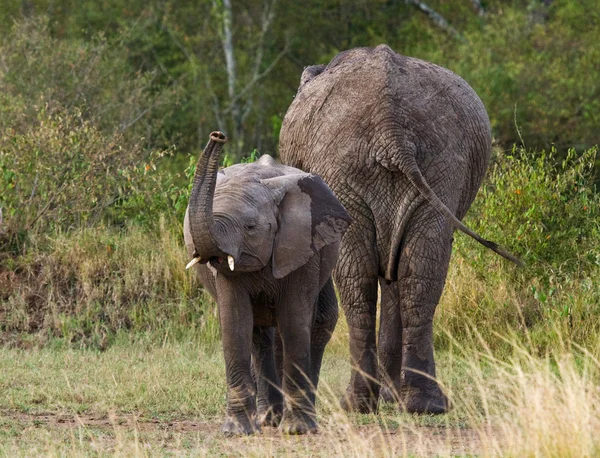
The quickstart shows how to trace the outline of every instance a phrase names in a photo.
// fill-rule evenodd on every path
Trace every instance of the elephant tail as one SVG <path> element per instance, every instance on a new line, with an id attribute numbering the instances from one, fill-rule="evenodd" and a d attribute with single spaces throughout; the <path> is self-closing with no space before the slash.
<path id="1" fill-rule="evenodd" d="M 413 159 L 404 163 L 401 169 L 411 183 L 436 210 L 450 221 L 457 229 L 470 236 L 477 241 L 506 259 L 514 263 L 519 266 L 523 266 L 523 262 L 519 259 L 501 247 L 496 243 L 492 241 L 486 240 L 463 224 L 441 200 L 429 186 L 417 165 L 416 161 Z"/>

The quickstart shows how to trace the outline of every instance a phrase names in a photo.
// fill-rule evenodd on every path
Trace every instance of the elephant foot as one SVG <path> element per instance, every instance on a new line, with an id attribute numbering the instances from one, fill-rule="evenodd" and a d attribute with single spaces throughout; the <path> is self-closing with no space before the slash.
<path id="1" fill-rule="evenodd" d="M 340 401 L 340 407 L 347 412 L 355 412 L 367 414 L 368 413 L 377 413 L 378 403 L 377 397 L 374 393 L 360 394 L 355 394 L 349 387 Z"/>
<path id="2" fill-rule="evenodd" d="M 445 414 L 450 410 L 451 406 L 447 396 L 443 394 L 439 386 L 434 390 L 424 390 L 412 388 L 401 390 L 399 402 L 399 409 L 407 413 L 428 414 Z"/>
<path id="3" fill-rule="evenodd" d="M 286 412 L 283 417 L 279 426 L 280 431 L 285 434 L 294 435 L 299 435 L 303 434 L 316 433 L 318 429 L 315 419 L 310 415 L 303 413 L 302 414 L 296 413 L 294 414 Z"/>
<path id="4" fill-rule="evenodd" d="M 381 386 L 380 391 L 380 401 L 382 402 L 391 403 L 395 403 L 399 402 L 399 396 L 397 392 L 393 389 L 387 386 Z"/>
<path id="5" fill-rule="evenodd" d="M 279 405 L 269 407 L 266 411 L 259 412 L 258 416 L 259 420 L 259 425 L 262 427 L 277 427 L 281 422 L 283 414 L 283 406 Z"/>
<path id="6" fill-rule="evenodd" d="M 250 419 L 248 417 L 244 416 L 237 418 L 230 417 L 228 416 L 223 424 L 221 428 L 222 433 L 228 436 L 238 436 L 249 435 L 260 432 L 260 426 L 254 418 Z"/>

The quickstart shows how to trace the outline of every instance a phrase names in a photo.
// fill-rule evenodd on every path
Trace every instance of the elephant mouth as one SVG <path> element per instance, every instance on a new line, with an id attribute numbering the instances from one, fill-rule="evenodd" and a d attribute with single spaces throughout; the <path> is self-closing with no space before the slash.
<path id="1" fill-rule="evenodd" d="M 224 262 L 225 258 L 221 256 L 213 256 L 209 258 L 201 258 L 196 251 L 192 260 L 186 265 L 186 269 L 188 269 L 196 264 L 207 265 L 213 270 L 219 268 Z M 228 267 L 233 271 L 234 267 L 233 258 L 230 256 L 228 256 Z"/>
<path id="2" fill-rule="evenodd" d="M 229 274 L 247 272 L 252 272 L 263 269 L 265 266 L 257 257 L 246 253 L 239 253 L 239 260 L 235 260 L 230 256 L 214 256 L 208 259 L 207 263 L 218 271 Z"/>
<path id="3" fill-rule="evenodd" d="M 202 258 L 195 253 L 195 255 L 191 262 L 186 267 L 186 269 L 198 263 L 203 265 L 207 265 L 214 272 L 219 271 L 224 273 L 226 272 L 253 271 L 259 270 L 265 267 L 260 261 L 260 259 L 255 256 L 244 254 L 241 255 L 242 261 L 241 263 L 236 263 L 234 257 L 230 255 L 224 256 L 213 256 L 209 258 Z M 246 261 L 255 261 L 250 263 Z"/>
<path id="4" fill-rule="evenodd" d="M 214 256 L 212 257 L 205 262 L 209 263 L 212 266 L 216 268 L 217 268 L 227 259 L 224 257 L 218 256 Z"/>
<path id="5" fill-rule="evenodd" d="M 245 252 L 241 252 L 239 258 L 240 258 L 239 265 L 243 266 L 243 270 L 251 272 L 260 270 L 266 267 L 266 263 L 262 261 L 259 257 L 252 254 Z"/>

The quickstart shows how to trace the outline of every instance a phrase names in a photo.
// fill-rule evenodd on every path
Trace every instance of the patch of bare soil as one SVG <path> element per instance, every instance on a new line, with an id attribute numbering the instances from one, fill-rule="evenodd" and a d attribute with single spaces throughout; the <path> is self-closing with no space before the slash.
<path id="1" fill-rule="evenodd" d="M 210 423 L 188 420 L 182 420 L 170 421 L 155 419 L 150 419 L 139 417 L 133 414 L 125 415 L 79 414 L 51 413 L 29 414 L 17 412 L 1 412 L 0 418 L 8 419 L 25 424 L 30 423 L 36 426 L 46 426 L 50 428 L 74 428 L 85 427 L 113 429 L 121 427 L 133 430 L 144 431 L 162 430 L 169 429 L 176 432 L 195 432 L 214 426 Z"/>
<path id="2" fill-rule="evenodd" d="M 142 442 L 154 443 L 164 450 L 181 451 L 185 437 L 189 445 L 190 440 L 209 454 L 216 453 L 229 456 L 258 455 L 264 452 L 271 456 L 303 456 L 309 453 L 313 456 L 334 456 L 345 455 L 345 451 L 349 451 L 348 455 L 361 456 L 363 450 L 367 455 L 416 456 L 436 456 L 477 455 L 482 453 L 484 446 L 480 432 L 470 428 L 418 427 L 387 429 L 377 425 L 345 426 L 338 428 L 322 427 L 318 434 L 290 437 L 281 433 L 275 428 L 263 428 L 260 433 L 249 437 L 226 437 L 220 433 L 219 422 L 188 419 L 167 420 L 141 417 L 134 414 L 122 414 L 108 415 L 52 413 L 29 414 L 13 411 L 0 412 L 0 420 L 18 423 L 23 429 L 42 428 L 49 430 L 80 429 L 104 432 L 103 442 L 107 441 L 107 435 L 116 439 L 125 435 L 135 436 Z M 497 443 L 498 435 L 490 431 L 491 435 Z M 114 444 L 104 444 L 113 449 Z M 489 434 L 486 442 L 489 446 Z"/>

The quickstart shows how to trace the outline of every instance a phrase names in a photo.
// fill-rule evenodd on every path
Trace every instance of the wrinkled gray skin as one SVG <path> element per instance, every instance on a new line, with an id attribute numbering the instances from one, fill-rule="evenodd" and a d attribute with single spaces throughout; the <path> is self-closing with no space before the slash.
<path id="1" fill-rule="evenodd" d="M 227 417 L 222 429 L 226 434 L 249 434 L 258 430 L 261 425 L 279 425 L 283 431 L 294 434 L 305 433 L 316 429 L 314 406 L 315 394 L 323 352 L 337 321 L 338 311 L 331 276 L 338 254 L 340 241 L 350 222 L 349 216 L 331 191 L 319 177 L 277 163 L 269 156 L 263 156 L 256 163 L 235 165 L 218 172 L 219 153 L 225 138 L 221 132 L 214 132 L 198 163 L 184 223 L 184 235 L 189 257 L 203 259 L 193 267 L 218 305 L 227 378 Z M 274 353 L 275 325 L 281 339 L 277 365 Z M 227 259 L 233 257 L 233 271 Z"/>
<path id="2" fill-rule="evenodd" d="M 508 259 L 519 262 L 495 244 L 483 239 L 460 223 L 475 197 L 489 162 L 491 146 L 490 124 L 482 102 L 466 82 L 450 71 L 430 63 L 397 54 L 384 44 L 375 48 L 359 48 L 341 53 L 327 64 L 305 68 L 298 92 L 284 119 L 280 137 L 280 157 L 284 163 L 322 176 L 355 221 L 342 240 L 339 259 L 334 275 L 349 327 L 351 357 L 354 368 L 342 405 L 347 410 L 376 411 L 379 394 L 378 378 L 385 389 L 381 392 L 387 399 L 395 398 L 407 412 L 440 413 L 448 411 L 448 401 L 436 382 L 432 334 L 432 321 L 446 278 L 455 227 L 465 232 Z M 379 283 L 381 290 L 381 314 L 378 349 L 376 345 L 376 309 Z"/>

